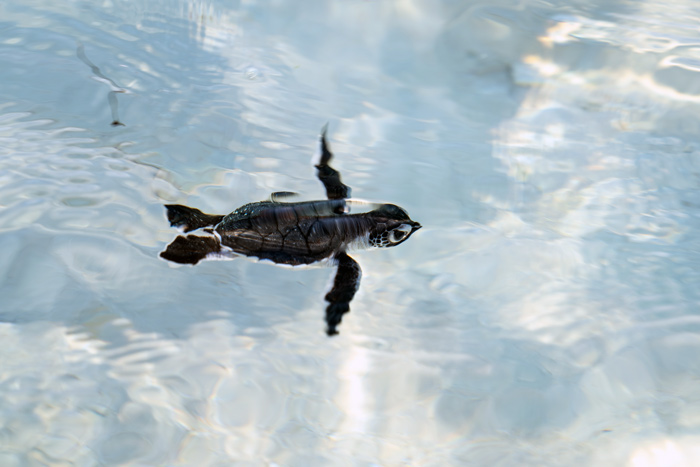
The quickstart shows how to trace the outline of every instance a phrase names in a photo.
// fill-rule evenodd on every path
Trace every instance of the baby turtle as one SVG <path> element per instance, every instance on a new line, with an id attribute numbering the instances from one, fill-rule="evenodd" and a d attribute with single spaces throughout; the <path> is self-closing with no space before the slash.
<path id="1" fill-rule="evenodd" d="M 270 260 L 277 264 L 296 265 L 310 264 L 329 259 L 338 266 L 332 289 L 326 294 L 325 299 L 329 304 L 326 309 L 327 335 L 335 335 L 343 315 L 349 311 L 349 304 L 358 289 L 361 276 L 360 265 L 347 254 L 348 248 L 393 247 L 406 241 L 422 225 L 410 219 L 406 211 L 396 205 L 365 203 L 349 199 L 351 189 L 342 183 L 339 172 L 328 165 L 332 157 L 326 139 L 326 126 L 321 133 L 321 158 L 316 168 L 318 177 L 325 187 L 328 200 L 296 202 L 284 202 L 283 199 L 294 194 L 287 192 L 273 193 L 270 200 L 246 204 L 227 215 L 211 215 L 183 205 L 165 205 L 170 226 L 181 228 L 185 233 L 201 229 L 201 235 L 192 234 L 175 238 L 160 255 L 164 259 L 183 264 L 195 264 L 204 259 L 234 258 L 241 255 Z M 351 213 L 351 207 L 371 207 L 367 212 Z"/>

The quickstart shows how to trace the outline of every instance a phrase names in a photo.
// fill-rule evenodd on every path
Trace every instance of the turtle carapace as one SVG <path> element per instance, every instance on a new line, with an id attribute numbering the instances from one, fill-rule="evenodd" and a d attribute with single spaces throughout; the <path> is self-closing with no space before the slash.
<path id="1" fill-rule="evenodd" d="M 349 199 L 351 189 L 343 184 L 339 173 L 329 165 L 332 156 L 326 140 L 326 127 L 321 133 L 321 158 L 316 166 L 318 179 L 324 184 L 328 200 L 289 202 L 283 200 L 293 193 L 283 192 L 273 193 L 270 200 L 247 204 L 226 215 L 211 215 L 183 205 L 165 205 L 170 226 L 181 228 L 185 233 L 201 229 L 197 234 L 181 235 L 175 238 L 160 255 L 163 259 L 182 264 L 195 264 L 204 259 L 234 258 L 240 255 L 270 260 L 277 264 L 296 265 L 310 264 L 329 259 L 338 267 L 331 290 L 324 297 L 329 304 L 326 309 L 327 335 L 335 335 L 343 315 L 349 311 L 349 304 L 358 289 L 361 275 L 359 264 L 347 254 L 349 248 L 392 247 L 405 242 L 422 225 L 410 219 L 406 211 L 396 205 L 366 203 Z M 371 208 L 359 213 L 351 212 L 357 207 Z"/>

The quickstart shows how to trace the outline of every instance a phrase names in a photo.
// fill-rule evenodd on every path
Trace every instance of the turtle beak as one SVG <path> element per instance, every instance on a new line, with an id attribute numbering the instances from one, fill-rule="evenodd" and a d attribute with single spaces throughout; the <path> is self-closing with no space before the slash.
<path id="1" fill-rule="evenodd" d="M 423 227 L 422 226 L 421 224 L 417 222 L 414 222 L 411 224 L 412 228 L 413 233 Z"/>

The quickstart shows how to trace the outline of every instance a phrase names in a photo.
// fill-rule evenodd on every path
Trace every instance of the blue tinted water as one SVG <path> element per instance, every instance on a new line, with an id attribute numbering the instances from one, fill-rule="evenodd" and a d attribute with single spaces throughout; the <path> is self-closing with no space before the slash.
<path id="1" fill-rule="evenodd" d="M 694 2 L 393 1 L 274 1 L 32 1 L 0 3 L 0 404 L 0 465 L 269 465 L 688 466 L 700 464 L 700 325 L 699 304 L 700 112 L 700 7 Z M 323 334 L 323 299 L 334 270 L 326 268 L 296 270 L 243 260 L 174 268 L 157 255 L 175 234 L 165 220 L 163 203 L 182 203 L 220 214 L 280 190 L 299 192 L 306 200 L 324 197 L 313 168 L 319 130 L 327 122 L 337 167 L 356 197 L 399 204 L 425 227 L 397 249 L 353 253 L 364 270 L 362 285 L 335 339 Z M 113 126 L 109 94 L 117 98 L 120 126 Z"/>

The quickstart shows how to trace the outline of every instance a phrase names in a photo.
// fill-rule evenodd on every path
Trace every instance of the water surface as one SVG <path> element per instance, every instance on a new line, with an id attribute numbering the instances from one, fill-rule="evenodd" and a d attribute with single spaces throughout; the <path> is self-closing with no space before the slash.
<path id="1" fill-rule="evenodd" d="M 698 281 L 700 42 L 698 6 L 692 2 L 391 1 L 161 2 L 33 2 L 0 5 L 0 331 L 0 465 L 313 465 L 656 466 L 697 464 L 700 423 Z M 219 214 L 284 189 L 314 200 L 324 197 L 313 168 L 319 130 L 327 122 L 336 165 L 356 197 L 399 204 L 425 227 L 399 248 L 353 253 L 364 270 L 362 285 L 335 339 L 323 334 L 323 297 L 334 271 L 328 268 L 294 269 L 242 260 L 173 268 L 157 255 L 176 233 L 167 225 L 162 204 L 181 203 Z M 120 126 L 114 126 L 110 97 L 117 100 Z"/>

